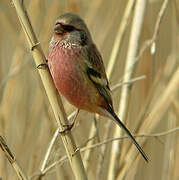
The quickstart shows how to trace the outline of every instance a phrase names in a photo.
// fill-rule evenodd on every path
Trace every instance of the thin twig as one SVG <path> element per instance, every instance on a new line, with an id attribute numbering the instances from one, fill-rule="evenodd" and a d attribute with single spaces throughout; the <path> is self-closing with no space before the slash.
<path id="1" fill-rule="evenodd" d="M 111 138 L 106 140 L 102 142 L 97 143 L 89 146 L 84 147 L 80 149 L 80 152 L 84 152 L 90 149 L 98 148 L 99 147 L 112 142 L 115 141 L 117 141 L 127 139 L 130 137 L 126 136 L 121 136 L 123 137 Z M 150 138 L 154 137 L 155 138 L 165 136 L 175 132 L 179 131 L 179 127 L 178 127 L 165 131 L 159 133 L 149 134 L 143 134 L 133 135 L 134 137 L 139 138 L 149 137 Z M 42 175 L 43 174 L 44 175 L 57 165 L 60 164 L 62 164 L 69 159 L 67 157 L 66 155 L 62 157 L 58 160 L 51 164 L 47 167 L 45 168 L 43 172 L 41 172 L 41 174 L 38 174 L 31 176 L 31 179 L 35 177 L 36 176 Z"/>
<path id="2" fill-rule="evenodd" d="M 94 145 L 82 148 L 81 149 L 80 151 L 82 152 L 92 148 L 92 149 L 108 143 L 119 140 L 127 139 L 130 137 L 126 136 L 121 136 L 123 137 L 113 138 L 109 139 L 99 143 L 94 144 Z M 170 130 L 159 133 L 151 134 L 146 134 L 132 135 L 135 137 L 158 137 L 165 136 L 169 134 L 173 133 L 177 131 L 179 131 L 179 127 L 175 127 L 177 128 L 170 129 Z"/>
<path id="3" fill-rule="evenodd" d="M 41 167 L 40 169 L 42 173 L 43 172 L 47 163 L 47 161 L 49 157 L 50 153 L 55 142 L 57 137 L 58 137 L 59 133 L 59 129 L 57 129 L 54 134 L 51 140 L 46 153 Z M 75 115 L 76 113 L 76 111 L 72 112 L 68 117 L 68 120 L 72 119 Z"/>
<path id="4" fill-rule="evenodd" d="M 50 154 L 52 148 L 55 142 L 56 138 L 57 138 L 59 133 L 59 129 L 58 128 L 55 132 L 53 137 L 50 143 L 44 158 L 44 160 L 40 169 L 42 173 L 44 171 L 48 158 Z"/>
<path id="5" fill-rule="evenodd" d="M 168 3 L 168 0 L 164 0 L 164 1 L 159 12 L 156 23 L 154 28 L 154 32 L 151 39 L 148 40 L 144 42 L 144 44 L 141 49 L 139 53 L 136 58 L 136 61 L 141 58 L 141 57 L 146 49 L 151 46 L 153 46 L 154 47 L 156 43 L 156 42 L 159 32 L 161 22 L 164 15 L 168 6 L 167 7 Z"/>
<path id="6" fill-rule="evenodd" d="M 144 74 L 143 76 L 137 77 L 132 79 L 127 82 L 122 82 L 115 85 L 111 87 L 111 91 L 115 91 L 116 90 L 122 86 L 125 85 L 129 85 L 138 81 L 146 79 L 146 77 Z"/>
<path id="7" fill-rule="evenodd" d="M 94 118 L 93 122 L 92 122 L 88 138 L 87 146 L 88 144 L 88 146 L 94 144 L 94 139 L 95 141 L 94 137 L 98 134 L 98 130 L 96 126 L 96 123 L 99 118 L 99 116 L 97 115 L 95 115 Z M 84 165 L 86 172 L 88 172 L 89 164 L 90 166 L 89 162 L 91 154 L 91 151 L 86 151 L 83 156 L 84 164 Z"/>
<path id="8" fill-rule="evenodd" d="M 125 12 L 118 30 L 112 50 L 109 60 L 106 72 L 108 77 L 111 77 L 111 75 L 113 71 L 117 57 L 121 49 L 121 47 L 126 31 L 129 21 L 130 16 L 136 0 L 130 0 L 126 6 Z"/>
<path id="9" fill-rule="evenodd" d="M 0 136 L 0 147 L 4 153 L 10 163 L 14 169 L 17 175 L 20 180 L 28 180 L 27 176 L 25 174 L 21 168 L 18 164 L 14 156 L 10 150 L 2 136 Z"/>
<path id="10" fill-rule="evenodd" d="M 50 153 L 55 142 L 57 137 L 58 137 L 59 133 L 59 129 L 57 129 L 54 134 L 50 142 L 46 153 L 41 167 L 40 169 L 42 173 L 43 172 L 47 163 L 47 161 L 49 157 Z M 76 113 L 76 111 L 72 112 L 68 117 L 68 120 L 72 119 L 75 115 Z"/>
<path id="11" fill-rule="evenodd" d="M 168 3 L 168 0 L 165 0 L 163 3 L 158 15 L 156 23 L 155 22 L 154 32 L 151 39 L 145 41 L 140 50 L 138 54 L 139 55 L 136 55 L 135 59 L 132 64 L 133 67 L 139 60 L 147 49 L 147 48 L 151 47 L 151 53 L 154 54 L 156 49 L 156 43 L 158 36 L 159 32 L 162 19 L 166 11 Z M 130 68 L 124 75 L 129 73 L 130 72 Z"/>
<path id="12" fill-rule="evenodd" d="M 101 149 L 99 158 L 98 163 L 97 172 L 96 179 L 101 179 L 102 173 L 102 172 L 104 165 L 103 166 L 104 162 L 103 164 L 104 160 L 105 154 L 107 150 L 107 146 L 102 146 Z M 108 139 L 110 132 L 111 122 L 113 121 L 108 122 L 105 126 L 105 132 L 103 137 L 104 141 L 106 139 Z"/>

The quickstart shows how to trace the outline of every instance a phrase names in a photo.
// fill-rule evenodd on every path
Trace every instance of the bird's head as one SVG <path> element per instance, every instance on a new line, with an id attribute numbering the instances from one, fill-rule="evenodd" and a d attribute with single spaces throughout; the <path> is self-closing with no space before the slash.
<path id="1" fill-rule="evenodd" d="M 57 20 L 54 27 L 54 37 L 53 35 L 54 40 L 60 41 L 63 40 L 68 41 L 66 42 L 71 43 L 79 45 L 84 45 L 90 42 L 92 42 L 91 37 L 91 36 L 85 23 L 84 22 L 78 15 L 70 13 L 66 13 L 66 14 L 61 15 Z"/>

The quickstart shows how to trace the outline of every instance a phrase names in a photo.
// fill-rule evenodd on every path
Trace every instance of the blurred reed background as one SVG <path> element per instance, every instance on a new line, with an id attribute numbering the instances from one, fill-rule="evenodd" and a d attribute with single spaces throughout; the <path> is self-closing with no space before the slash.
<path id="1" fill-rule="evenodd" d="M 124 119 L 126 126 L 135 134 L 153 134 L 160 133 L 155 137 L 141 137 L 136 139 L 141 143 L 150 160 L 147 165 L 144 161 L 130 141 L 126 139 L 120 140 L 120 155 L 115 159 L 115 163 L 111 161 L 114 146 L 110 143 L 91 149 L 84 151 L 82 155 L 88 177 L 91 180 L 97 179 L 106 180 L 179 180 L 179 174 L 178 170 L 179 166 L 179 144 L 177 143 L 179 139 L 179 134 L 176 128 L 179 124 L 179 87 L 177 76 L 179 77 L 178 69 L 179 51 L 179 0 L 169 0 L 163 12 L 164 14 L 159 27 L 154 52 L 155 53 L 151 53 L 151 46 L 148 46 L 138 59 L 133 77 L 145 76 L 145 79 L 139 80 L 133 83 L 130 96 L 126 119 Z M 11 1 L 1 0 L 0 5 L 0 23 L 1 27 L 0 40 L 0 135 L 2 135 L 25 173 L 32 179 L 40 179 L 37 175 L 40 174 L 40 169 L 50 142 L 57 127 L 53 114 L 33 60 L 14 8 Z M 48 44 L 52 34 L 54 22 L 58 16 L 66 12 L 71 12 L 79 14 L 86 22 L 92 34 L 93 39 L 97 45 L 103 57 L 106 69 L 116 40 L 120 38 L 117 32 L 121 26 L 125 21 L 123 17 L 128 3 L 133 1 L 117 0 L 85 0 L 34 0 L 36 1 L 25 0 L 25 5 L 28 11 L 33 27 L 46 55 L 48 54 Z M 72 133 L 79 148 L 100 142 L 113 137 L 115 130 L 115 123 L 110 123 L 108 119 L 102 117 L 94 124 L 94 115 L 81 111 L 78 117 L 78 122 Z M 124 70 L 128 48 L 131 29 L 131 25 L 134 15 L 134 8 L 132 8 L 127 20 L 127 25 L 124 30 L 123 40 L 118 51 L 115 65 L 110 76 L 110 83 L 111 87 L 121 82 L 124 76 Z M 152 38 L 156 23 L 160 19 L 159 12 L 165 0 L 148 0 L 144 16 L 144 21 L 140 37 L 140 41 L 138 45 L 139 51 L 143 48 L 146 41 Z M 48 180 L 64 179 L 68 180 L 75 179 L 68 161 L 63 162 L 61 161 L 44 175 L 41 179 Z M 0 150 L 0 179 L 5 180 L 12 180 L 17 179 L 16 173 L 4 155 Z M 62 158 L 65 154 L 64 147 L 59 136 L 54 145 L 46 166 L 48 166 Z M 121 98 L 121 86 L 113 93 L 114 105 L 117 113 Z M 76 109 L 63 98 L 65 109 L 68 115 L 69 115 Z M 172 132 L 161 134 L 171 129 Z M 111 169 L 113 163 L 115 167 Z"/>

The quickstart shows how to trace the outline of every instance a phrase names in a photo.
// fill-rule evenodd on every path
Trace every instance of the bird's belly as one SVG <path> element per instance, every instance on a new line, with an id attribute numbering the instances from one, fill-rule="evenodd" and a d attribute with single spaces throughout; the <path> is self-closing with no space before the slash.
<path id="1" fill-rule="evenodd" d="M 85 71 L 84 73 L 80 68 L 80 63 L 78 59 L 78 55 L 74 55 L 74 53 L 72 56 L 68 53 L 59 54 L 59 53 L 55 56 L 53 56 L 49 58 L 49 67 L 53 78 L 57 89 L 67 100 L 78 108 L 81 109 L 88 109 L 95 104 L 96 99 L 95 95 L 96 97 L 98 94 L 96 90 L 93 86 L 89 86 L 89 82 L 87 82 L 85 78 L 88 78 L 84 75 Z"/>
<path id="2" fill-rule="evenodd" d="M 86 96 L 84 96 L 85 92 L 84 94 L 85 90 L 86 92 L 85 88 L 82 83 L 83 83 L 80 77 L 78 75 L 77 77 L 77 72 L 71 71 L 70 72 L 65 70 L 66 69 L 61 69 L 61 72 L 57 71 L 58 75 L 54 75 L 54 78 L 55 84 L 59 92 L 67 98 L 71 103 L 80 108 L 81 107 L 84 105 Z"/>

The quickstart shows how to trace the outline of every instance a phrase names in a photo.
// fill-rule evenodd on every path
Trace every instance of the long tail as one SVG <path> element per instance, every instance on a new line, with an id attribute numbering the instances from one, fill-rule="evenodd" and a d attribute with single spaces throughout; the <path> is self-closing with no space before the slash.
<path id="1" fill-rule="evenodd" d="M 149 160 L 147 156 L 142 149 L 133 136 L 130 132 L 118 117 L 112 108 L 107 109 L 107 111 L 112 115 L 114 119 L 117 123 L 125 132 L 131 139 L 133 143 L 141 154 L 147 163 Z"/>

